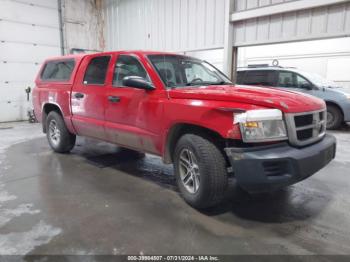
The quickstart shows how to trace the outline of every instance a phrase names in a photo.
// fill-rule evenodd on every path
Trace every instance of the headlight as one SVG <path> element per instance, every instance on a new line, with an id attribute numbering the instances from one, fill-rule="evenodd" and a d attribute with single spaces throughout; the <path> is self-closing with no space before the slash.
<path id="1" fill-rule="evenodd" d="M 263 142 L 272 141 L 287 140 L 287 134 L 285 124 L 283 120 L 282 113 L 280 110 L 274 109 L 264 109 L 262 110 L 250 110 L 244 113 L 234 115 L 234 124 L 239 123 L 242 136 L 244 142 Z"/>

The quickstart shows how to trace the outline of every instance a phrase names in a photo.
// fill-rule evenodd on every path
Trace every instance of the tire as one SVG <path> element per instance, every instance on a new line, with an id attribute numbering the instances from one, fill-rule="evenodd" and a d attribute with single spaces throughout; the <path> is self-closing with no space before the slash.
<path id="1" fill-rule="evenodd" d="M 181 137 L 176 145 L 173 158 L 174 160 L 174 168 L 177 184 L 180 192 L 185 201 L 192 206 L 199 209 L 211 207 L 220 203 L 224 199 L 228 183 L 226 164 L 225 158 L 219 149 L 212 142 L 205 138 L 194 134 L 186 134 Z M 187 176 L 189 168 L 185 168 L 185 164 L 189 162 L 184 161 L 186 155 L 192 158 L 192 169 L 191 178 Z"/>
<path id="2" fill-rule="evenodd" d="M 51 111 L 48 115 L 46 122 L 47 131 L 46 133 L 48 141 L 50 146 L 55 152 L 60 153 L 67 153 L 71 151 L 75 145 L 76 137 L 75 135 L 70 133 L 67 128 L 61 115 L 55 111 Z"/>
<path id="3" fill-rule="evenodd" d="M 327 105 L 327 129 L 328 129 L 332 130 L 339 129 L 342 124 L 343 120 L 343 116 L 341 111 L 335 106 L 331 105 Z"/>

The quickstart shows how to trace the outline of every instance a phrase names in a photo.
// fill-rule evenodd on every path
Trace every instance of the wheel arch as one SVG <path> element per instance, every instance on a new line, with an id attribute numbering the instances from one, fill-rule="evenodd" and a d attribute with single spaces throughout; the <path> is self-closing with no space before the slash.
<path id="1" fill-rule="evenodd" d="M 46 121 L 47 117 L 50 112 L 54 111 L 58 113 L 63 117 L 62 111 L 59 105 L 58 104 L 49 102 L 50 103 L 47 103 L 43 104 L 42 111 L 42 125 L 43 131 L 45 134 L 47 130 Z"/>
<path id="2" fill-rule="evenodd" d="M 164 163 L 169 164 L 173 163 L 173 153 L 175 149 L 176 144 L 180 137 L 186 134 L 192 134 L 199 135 L 208 139 L 214 143 L 221 150 L 223 150 L 225 143 L 225 139 L 217 132 L 211 129 L 201 126 L 193 124 L 185 123 L 177 123 L 171 127 L 167 135 L 165 142 L 165 146 L 163 155 L 163 159 Z"/>
<path id="3" fill-rule="evenodd" d="M 340 105 L 337 103 L 333 101 L 325 100 L 326 105 L 328 106 L 330 105 L 335 107 L 340 110 L 341 113 L 344 119 L 344 112 Z"/>

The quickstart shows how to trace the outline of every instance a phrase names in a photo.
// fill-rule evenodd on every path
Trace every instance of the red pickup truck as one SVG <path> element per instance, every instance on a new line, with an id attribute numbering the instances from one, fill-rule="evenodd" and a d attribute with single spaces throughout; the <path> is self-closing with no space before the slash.
<path id="1" fill-rule="evenodd" d="M 213 206 L 223 200 L 230 176 L 235 178 L 238 184 L 249 192 L 262 192 L 274 190 L 293 184 L 310 176 L 325 166 L 335 157 L 336 141 L 334 137 L 326 133 L 326 106 L 322 100 L 295 92 L 264 88 L 233 85 L 223 73 L 205 61 L 181 55 L 157 52 L 125 51 L 75 55 L 52 58 L 45 61 L 36 79 L 36 86 L 33 92 L 33 100 L 36 117 L 41 121 L 49 143 L 55 152 L 68 153 L 75 145 L 76 135 L 95 138 L 137 151 L 145 152 L 161 156 L 165 163 L 173 163 L 177 183 L 182 196 L 191 205 L 198 208 Z"/>

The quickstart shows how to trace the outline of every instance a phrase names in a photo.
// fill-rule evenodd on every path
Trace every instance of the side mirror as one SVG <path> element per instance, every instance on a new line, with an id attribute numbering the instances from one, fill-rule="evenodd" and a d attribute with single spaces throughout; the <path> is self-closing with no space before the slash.
<path id="1" fill-rule="evenodd" d="M 145 79 L 141 77 L 137 76 L 130 76 L 123 78 L 122 82 L 124 86 L 147 90 L 154 90 L 155 88 L 152 84 Z"/>

